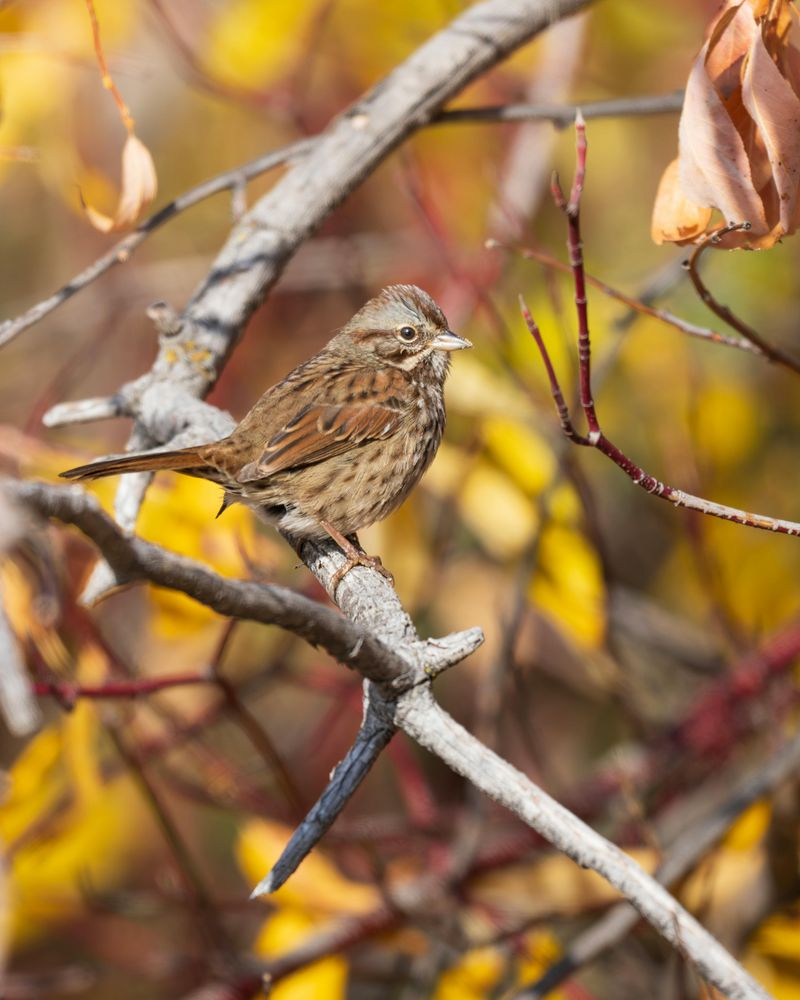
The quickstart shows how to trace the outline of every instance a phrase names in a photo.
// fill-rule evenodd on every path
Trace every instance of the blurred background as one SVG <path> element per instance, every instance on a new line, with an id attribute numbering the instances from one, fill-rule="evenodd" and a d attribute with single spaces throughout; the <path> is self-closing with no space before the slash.
<path id="1" fill-rule="evenodd" d="M 599 454 L 564 442 L 537 353 L 518 309 L 521 292 L 540 325 L 569 398 L 576 394 L 575 323 L 571 282 L 512 249 L 533 246 L 565 261 L 565 226 L 548 193 L 551 170 L 570 183 L 575 134 L 546 124 L 435 124 L 401 147 L 302 249 L 248 327 L 210 399 L 239 419 L 267 386 L 312 353 L 383 284 L 412 281 L 430 292 L 476 349 L 455 358 L 447 388 L 448 428 L 436 462 L 406 505 L 360 538 L 393 572 L 400 597 L 423 636 L 481 625 L 487 644 L 437 683 L 437 695 L 459 721 L 652 869 L 695 813 L 776 752 L 795 726 L 800 550 L 796 539 L 696 516 L 649 497 Z M 351 743 L 361 718 L 359 678 L 277 629 L 225 622 L 182 596 L 144 586 L 121 592 L 89 612 L 77 602 L 96 555 L 75 531 L 34 529 L 5 556 L 0 577 L 7 613 L 34 681 L 62 692 L 41 698 L 42 728 L 25 740 L 0 729 L 4 782 L 0 830 L 5 856 L 0 921 L 8 974 L 4 997 L 177 998 L 219 979 L 230 997 L 253 995 L 252 975 L 220 973 L 250 959 L 283 956 L 324 928 L 350 920 L 350 946 L 276 985 L 275 997 L 486 997 L 534 980 L 615 898 L 601 882 L 572 866 L 399 735 L 330 834 L 287 887 L 267 902 L 246 900 Z M 108 67 L 157 166 L 157 208 L 203 180 L 319 129 L 468 5 L 454 0 L 171 0 L 94 0 Z M 605 433 L 646 470 L 673 485 L 729 505 L 798 520 L 798 377 L 753 355 L 691 338 L 591 290 L 590 305 L 598 409 Z M 87 223 L 79 198 L 113 213 L 125 130 L 99 75 L 86 6 L 69 0 L 0 1 L 0 292 L 3 318 L 15 316 L 65 283 L 113 243 Z M 157 230 L 131 258 L 1 349 L 0 454 L 6 473 L 53 482 L 59 470 L 125 447 L 126 421 L 45 430 L 40 418 L 55 402 L 109 394 L 150 367 L 157 343 L 144 309 L 158 299 L 181 309 L 230 231 L 234 207 L 228 194 L 204 201 Z M 584 102 L 671 92 L 683 86 L 716 3 L 611 1 L 553 28 L 463 94 L 455 106 L 525 102 Z M 750 807 L 680 887 L 680 896 L 778 998 L 800 998 L 797 785 Z M 660 175 L 676 152 L 678 114 L 591 120 L 582 222 L 588 273 L 699 324 L 724 329 L 698 300 L 681 266 L 687 250 L 651 243 L 649 218 Z M 162 474 L 147 494 L 140 534 L 232 576 L 272 580 L 326 599 L 290 548 L 236 507 L 214 522 L 219 499 L 212 485 Z M 796 349 L 798 242 L 791 238 L 768 252 L 707 252 L 702 271 L 718 298 L 788 353 Z M 695 995 L 701 987 L 679 957 L 642 927 L 554 996 L 612 998 Z M 212 679 L 138 697 L 64 697 L 64 681 L 87 689 L 174 676 Z M 386 909 L 386 893 L 439 871 L 442 891 L 406 913 Z M 247 187 L 250 204 L 275 181 L 270 173 Z M 90 487 L 109 506 L 115 482 Z"/>

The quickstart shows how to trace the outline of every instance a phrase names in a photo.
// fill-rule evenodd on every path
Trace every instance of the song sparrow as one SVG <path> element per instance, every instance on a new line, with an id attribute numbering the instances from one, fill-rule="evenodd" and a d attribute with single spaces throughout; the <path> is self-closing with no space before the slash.
<path id="1" fill-rule="evenodd" d="M 334 588 L 347 570 L 359 564 L 380 568 L 380 562 L 361 553 L 347 537 L 387 516 L 400 505 L 430 464 L 441 441 L 445 420 L 443 384 L 449 368 L 449 351 L 471 347 L 470 342 L 449 330 L 443 311 L 424 291 L 412 285 L 393 285 L 365 304 L 323 349 L 266 391 L 229 437 L 212 443 L 173 451 L 128 455 L 94 462 L 61 473 L 66 478 L 82 480 L 135 471 L 170 470 L 211 480 L 225 487 L 221 513 L 232 503 L 240 500 L 295 537 L 317 539 L 332 536 L 349 559 L 332 581 Z"/>

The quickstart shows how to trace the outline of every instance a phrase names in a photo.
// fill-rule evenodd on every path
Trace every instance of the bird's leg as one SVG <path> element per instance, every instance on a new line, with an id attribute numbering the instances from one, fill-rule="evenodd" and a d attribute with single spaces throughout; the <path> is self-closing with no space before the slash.
<path id="1" fill-rule="evenodd" d="M 331 590 L 334 594 L 342 579 L 350 570 L 359 565 L 376 570 L 393 584 L 393 575 L 383 566 L 379 557 L 372 557 L 366 554 L 332 524 L 324 519 L 320 519 L 320 524 L 341 549 L 347 558 L 347 562 L 334 573 L 330 584 Z"/>

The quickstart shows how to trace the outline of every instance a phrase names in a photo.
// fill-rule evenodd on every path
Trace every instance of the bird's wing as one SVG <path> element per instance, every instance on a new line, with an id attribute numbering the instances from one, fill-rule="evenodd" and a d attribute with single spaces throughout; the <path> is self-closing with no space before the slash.
<path id="1" fill-rule="evenodd" d="M 368 387 L 360 392 L 358 400 L 349 399 L 345 402 L 307 403 L 268 441 L 262 453 L 256 460 L 245 465 L 236 477 L 241 484 L 266 478 L 277 472 L 312 464 L 346 452 L 372 440 L 387 439 L 397 432 L 403 420 L 404 409 L 391 390 L 390 380 L 374 379 Z M 368 398 L 361 398 L 366 391 Z"/>

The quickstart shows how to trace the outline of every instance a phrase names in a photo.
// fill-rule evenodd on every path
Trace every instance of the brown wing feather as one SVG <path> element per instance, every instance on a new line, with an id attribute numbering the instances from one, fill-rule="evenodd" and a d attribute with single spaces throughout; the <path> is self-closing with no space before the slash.
<path id="1" fill-rule="evenodd" d="M 244 466 L 237 477 L 238 482 L 245 483 L 263 479 L 277 472 L 315 463 L 346 452 L 371 440 L 387 439 L 399 429 L 403 414 L 395 407 L 358 402 L 342 404 L 308 405 L 271 438 L 261 456 L 255 461 Z"/>

